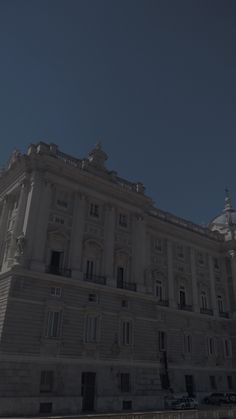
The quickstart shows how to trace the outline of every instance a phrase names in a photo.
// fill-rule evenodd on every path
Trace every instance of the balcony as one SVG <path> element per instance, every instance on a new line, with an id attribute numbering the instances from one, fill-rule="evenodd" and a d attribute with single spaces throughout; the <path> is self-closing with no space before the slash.
<path id="1" fill-rule="evenodd" d="M 186 311 L 193 311 L 192 305 L 180 304 L 178 304 L 178 309 Z"/>
<path id="2" fill-rule="evenodd" d="M 128 290 L 132 291 L 136 291 L 136 283 L 129 283 L 122 280 L 117 280 L 117 288 L 125 289 Z"/>
<path id="3" fill-rule="evenodd" d="M 219 311 L 219 316 L 223 318 L 229 318 L 229 313 L 227 312 Z"/>
<path id="4" fill-rule="evenodd" d="M 213 315 L 213 310 L 212 309 L 204 308 L 201 307 L 200 309 L 200 313 L 203 314 L 209 315 Z"/>
<path id="5" fill-rule="evenodd" d="M 85 273 L 84 276 L 84 281 L 86 281 L 98 284 L 105 285 L 106 285 L 106 277 L 104 276 L 102 276 L 90 274 Z"/>
<path id="6" fill-rule="evenodd" d="M 157 304 L 161 306 L 167 306 L 165 307 L 169 306 L 169 301 L 167 300 L 159 300 L 158 299 Z"/>
<path id="7" fill-rule="evenodd" d="M 46 273 L 50 273 L 50 274 L 62 276 L 67 277 L 71 277 L 71 269 L 67 268 L 60 268 L 56 266 L 50 265 L 46 267 Z"/>

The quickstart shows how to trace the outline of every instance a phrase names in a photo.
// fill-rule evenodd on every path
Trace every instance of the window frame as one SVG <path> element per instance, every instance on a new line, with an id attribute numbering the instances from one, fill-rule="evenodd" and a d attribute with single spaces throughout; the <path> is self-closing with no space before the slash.
<path id="1" fill-rule="evenodd" d="M 100 340 L 100 336 L 101 318 L 100 314 L 96 313 L 87 313 L 85 319 L 85 321 L 84 342 L 88 344 L 97 344 Z"/>
<path id="2" fill-rule="evenodd" d="M 128 347 L 132 346 L 133 344 L 133 320 L 129 318 L 122 318 L 120 324 L 120 342 L 121 346 Z"/>
<path id="3" fill-rule="evenodd" d="M 61 337 L 62 327 L 62 323 L 63 313 L 61 309 L 56 309 L 50 308 L 52 309 L 47 310 L 46 320 L 45 337 L 51 339 L 58 339 Z M 57 313 L 57 320 L 55 320 L 56 316 L 56 315 Z"/>

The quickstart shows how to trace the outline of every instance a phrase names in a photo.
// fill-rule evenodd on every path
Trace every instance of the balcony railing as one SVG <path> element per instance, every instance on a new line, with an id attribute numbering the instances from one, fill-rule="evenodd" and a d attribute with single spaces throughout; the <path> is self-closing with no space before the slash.
<path id="1" fill-rule="evenodd" d="M 192 305 L 180 304 L 178 304 L 178 309 L 188 311 L 192 311 L 193 310 Z"/>
<path id="2" fill-rule="evenodd" d="M 117 280 L 117 288 L 125 289 L 127 290 L 136 291 L 136 283 L 129 283 L 122 280 Z"/>
<path id="3" fill-rule="evenodd" d="M 158 300 L 157 303 L 158 305 L 163 306 L 169 306 L 169 301 L 167 300 Z"/>
<path id="4" fill-rule="evenodd" d="M 48 273 L 61 276 L 70 277 L 71 277 L 71 269 L 67 268 L 61 268 L 51 265 L 50 265 L 46 267 L 46 273 Z"/>
<path id="5" fill-rule="evenodd" d="M 225 318 L 229 318 L 229 313 L 227 312 L 220 311 L 219 314 L 220 317 Z"/>
<path id="6" fill-rule="evenodd" d="M 105 276 L 93 275 L 85 273 L 84 276 L 84 281 L 86 281 L 95 283 L 103 285 L 106 285 L 106 278 Z"/>
<path id="7" fill-rule="evenodd" d="M 200 313 L 203 314 L 209 315 L 213 315 L 213 310 L 208 308 L 202 308 L 202 306 L 200 309 Z"/>

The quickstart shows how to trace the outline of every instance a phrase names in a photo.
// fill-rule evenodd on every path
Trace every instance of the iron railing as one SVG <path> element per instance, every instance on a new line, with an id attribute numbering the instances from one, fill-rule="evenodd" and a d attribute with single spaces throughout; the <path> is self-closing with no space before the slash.
<path id="1" fill-rule="evenodd" d="M 127 290 L 136 291 L 136 283 L 132 283 L 126 282 L 122 280 L 117 280 L 117 288 L 125 289 Z"/>
<path id="2" fill-rule="evenodd" d="M 84 281 L 92 282 L 95 283 L 103 285 L 106 285 L 106 277 L 104 276 L 102 276 L 90 274 L 85 273 L 84 276 Z"/>
<path id="3" fill-rule="evenodd" d="M 200 311 L 201 314 L 213 315 L 213 310 L 208 308 L 202 308 L 201 306 Z"/>
<path id="4" fill-rule="evenodd" d="M 193 310 L 192 305 L 180 304 L 178 304 L 178 309 L 188 311 L 192 311 Z"/>
<path id="5" fill-rule="evenodd" d="M 46 273 L 49 273 L 55 275 L 63 276 L 67 277 L 71 277 L 71 269 L 67 268 L 61 268 L 56 266 L 50 265 L 46 267 Z"/>

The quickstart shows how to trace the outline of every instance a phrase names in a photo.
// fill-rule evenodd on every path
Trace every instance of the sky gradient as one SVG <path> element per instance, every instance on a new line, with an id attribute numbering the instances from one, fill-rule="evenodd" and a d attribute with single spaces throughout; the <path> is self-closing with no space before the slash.
<path id="1" fill-rule="evenodd" d="M 207 224 L 223 207 L 225 186 L 229 188 L 236 207 L 236 181 L 235 177 L 236 135 L 236 2 L 227 0 L 67 0 L 0 0 L 0 49 L 1 55 L 0 78 L 0 145 L 0 166 L 4 165 L 14 147 L 26 152 L 27 144 L 41 141 L 57 143 L 62 151 L 83 158 L 100 138 L 104 149 L 109 155 L 108 168 L 116 170 L 121 176 L 133 181 L 142 181 L 158 207 L 201 224 Z"/>

